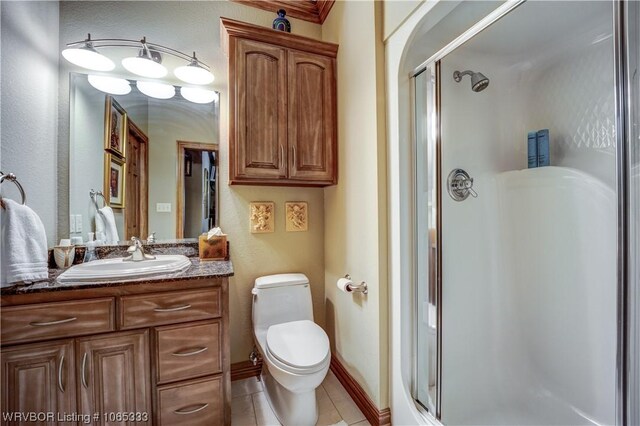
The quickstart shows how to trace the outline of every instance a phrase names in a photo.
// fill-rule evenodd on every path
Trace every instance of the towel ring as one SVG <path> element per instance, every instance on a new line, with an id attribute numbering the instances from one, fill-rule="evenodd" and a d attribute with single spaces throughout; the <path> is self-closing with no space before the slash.
<path id="1" fill-rule="evenodd" d="M 90 191 L 90 197 L 92 200 L 97 210 L 101 209 L 100 208 L 97 199 L 99 195 L 102 199 L 104 204 L 103 207 L 107 206 L 108 205 L 106 200 L 102 192 L 103 191 L 96 191 L 92 189 Z"/>
<path id="2" fill-rule="evenodd" d="M 13 173 L 4 174 L 4 173 L 0 171 L 0 184 L 1 184 L 6 180 L 8 180 L 14 183 L 17 187 L 18 188 L 22 198 L 22 205 L 26 205 L 26 196 L 25 192 L 23 188 Z"/>

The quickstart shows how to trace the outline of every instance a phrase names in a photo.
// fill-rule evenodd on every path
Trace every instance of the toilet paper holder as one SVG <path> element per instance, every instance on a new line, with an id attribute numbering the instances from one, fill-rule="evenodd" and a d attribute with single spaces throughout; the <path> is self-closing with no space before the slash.
<path id="1" fill-rule="evenodd" d="M 366 282 L 363 281 L 359 284 L 348 284 L 347 288 L 349 292 L 354 292 L 359 293 L 368 294 L 368 287 Z M 351 275 L 347 274 L 343 277 L 348 280 L 351 280 Z"/>

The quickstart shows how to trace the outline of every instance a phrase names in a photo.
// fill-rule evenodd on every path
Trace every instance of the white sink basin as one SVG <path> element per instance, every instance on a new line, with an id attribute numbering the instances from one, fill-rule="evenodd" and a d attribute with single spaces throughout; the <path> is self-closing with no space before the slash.
<path id="1" fill-rule="evenodd" d="M 57 278 L 59 283 L 85 282 L 116 281 L 123 281 L 136 280 L 161 275 L 177 273 L 185 270 L 191 266 L 191 262 L 186 256 L 180 255 L 157 255 L 154 260 L 146 260 L 137 262 L 129 261 L 123 261 L 123 258 L 104 259 L 76 265 L 71 267 Z"/>

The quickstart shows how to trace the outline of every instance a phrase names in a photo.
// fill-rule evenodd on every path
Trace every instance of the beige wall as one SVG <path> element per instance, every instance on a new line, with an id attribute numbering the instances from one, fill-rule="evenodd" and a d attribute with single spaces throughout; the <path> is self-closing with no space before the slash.
<path id="1" fill-rule="evenodd" d="M 383 39 L 385 40 L 399 27 L 424 0 L 383 0 Z"/>
<path id="2" fill-rule="evenodd" d="M 234 187 L 230 190 L 221 190 L 221 227 L 230 235 L 231 257 L 236 275 L 230 281 L 230 303 L 232 362 L 247 360 L 252 347 L 251 303 L 252 297 L 250 292 L 255 278 L 262 275 L 286 272 L 302 272 L 310 278 L 315 320 L 324 328 L 324 261 L 323 246 L 324 230 L 322 189 L 284 188 L 253 187 Z M 263 234 L 250 234 L 249 229 L 249 205 L 250 201 L 275 201 L 275 233 Z M 285 232 L 284 207 L 285 201 L 307 201 L 309 208 L 309 232 Z M 228 162 L 226 150 L 221 159 L 222 163 Z M 226 169 L 223 173 L 223 181 L 226 181 Z"/>
<path id="3" fill-rule="evenodd" d="M 339 182 L 337 186 L 325 189 L 325 272 L 326 324 L 334 352 L 379 408 L 388 407 L 388 369 L 386 211 L 386 149 L 384 119 L 384 108 L 382 24 L 382 7 L 379 2 L 336 2 L 322 29 L 323 40 L 339 43 L 338 62 Z M 348 272 L 355 281 L 366 281 L 369 286 L 369 295 L 347 294 L 336 289 L 336 280 Z"/>
<path id="4" fill-rule="evenodd" d="M 231 350 L 232 362 L 246 361 L 253 346 L 251 328 L 251 287 L 256 276 L 284 272 L 301 272 L 310 276 L 316 321 L 324 326 L 324 252 L 323 189 L 228 186 L 228 97 L 227 60 L 220 45 L 219 20 L 221 16 L 269 27 L 276 14 L 229 2 L 154 2 L 151 8 L 149 2 L 61 2 L 60 44 L 83 39 L 90 30 L 93 37 L 114 37 L 137 38 L 145 34 L 152 41 L 186 51 L 196 50 L 200 59 L 212 66 L 216 79 L 212 87 L 220 92 L 220 159 L 221 173 L 220 196 L 220 220 L 222 228 L 229 236 L 235 275 L 230 281 Z M 61 130 L 58 150 L 60 158 L 58 172 L 62 177 L 68 165 L 68 120 L 68 64 L 61 59 L 60 98 Z M 250 234 L 249 205 L 250 201 L 272 201 L 276 203 L 276 232 L 271 234 Z M 307 201 L 309 205 L 309 232 L 284 232 L 284 201 Z M 321 29 L 319 25 L 291 19 L 293 33 L 316 38 L 321 38 Z M 68 183 L 63 180 L 58 202 L 61 218 L 68 217 Z M 168 178 L 175 169 L 175 148 L 166 151 L 171 158 L 163 159 Z M 170 201 L 175 199 L 175 190 L 169 179 L 164 187 Z M 176 227 L 173 220 L 155 227 L 167 226 L 172 230 Z M 62 222 L 58 228 L 60 234 L 64 233 L 69 227 Z"/>

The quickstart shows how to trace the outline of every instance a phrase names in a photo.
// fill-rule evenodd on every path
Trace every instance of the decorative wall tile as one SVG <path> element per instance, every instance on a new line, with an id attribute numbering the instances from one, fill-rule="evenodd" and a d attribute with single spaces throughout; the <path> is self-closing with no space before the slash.
<path id="1" fill-rule="evenodd" d="M 308 231 L 308 206 L 306 202 L 285 202 L 286 228 L 286 232 L 293 232 Z"/>
<path id="2" fill-rule="evenodd" d="M 272 202 L 250 202 L 250 208 L 251 212 L 250 219 L 251 233 L 269 233 L 274 232 L 275 228 L 274 222 L 275 208 L 275 204 Z"/>

